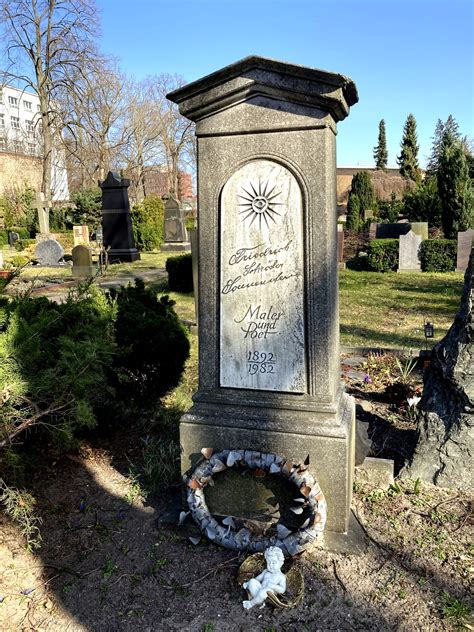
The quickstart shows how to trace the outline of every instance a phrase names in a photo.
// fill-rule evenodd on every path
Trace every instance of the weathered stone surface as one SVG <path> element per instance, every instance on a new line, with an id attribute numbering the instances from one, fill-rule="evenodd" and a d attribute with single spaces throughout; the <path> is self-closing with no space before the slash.
<path id="1" fill-rule="evenodd" d="M 416 234 L 420 236 L 422 241 L 427 240 L 429 236 L 428 227 L 428 222 L 412 222 L 410 223 L 411 231 Z"/>
<path id="2" fill-rule="evenodd" d="M 458 232 L 457 241 L 457 256 L 456 271 L 465 273 L 468 265 L 473 241 L 474 231 L 473 229 L 469 229 L 466 231 Z"/>
<path id="3" fill-rule="evenodd" d="M 344 232 L 342 224 L 338 224 L 337 227 L 337 259 L 339 263 L 343 263 L 344 253 Z"/>
<path id="4" fill-rule="evenodd" d="M 406 235 L 400 235 L 399 242 L 399 259 L 398 272 L 416 272 L 421 271 L 421 265 L 418 257 L 419 249 L 422 239 L 421 235 L 416 234 L 411 229 Z"/>
<path id="5" fill-rule="evenodd" d="M 37 244 L 35 248 L 35 257 L 38 261 L 40 265 L 44 266 L 53 267 L 58 265 L 64 254 L 64 250 L 60 243 L 54 239 L 44 239 Z"/>
<path id="6" fill-rule="evenodd" d="M 425 383 L 420 407 L 423 412 L 419 427 L 419 438 L 412 461 L 402 472 L 404 477 L 419 478 L 443 487 L 469 489 L 474 487 L 473 463 L 474 449 L 474 357 L 472 314 L 473 289 L 472 282 L 473 250 L 465 276 L 464 287 L 460 310 L 446 336 L 433 349 L 431 363 L 425 374 Z"/>
<path id="7" fill-rule="evenodd" d="M 77 245 L 72 250 L 72 255 L 73 267 L 72 272 L 74 278 L 86 278 L 94 276 L 94 269 L 92 263 L 92 252 L 90 248 L 84 245 Z"/>
<path id="8" fill-rule="evenodd" d="M 220 348 L 220 384 L 224 387 L 293 392 L 304 392 L 306 388 L 304 337 L 302 212 L 301 190 L 295 178 L 285 167 L 269 160 L 256 160 L 243 165 L 227 182 L 222 192 L 220 309 L 221 313 Z"/>
<path id="9" fill-rule="evenodd" d="M 384 490 L 388 489 L 394 482 L 394 461 L 390 459 L 385 459 L 370 457 L 366 457 L 363 462 L 356 469 L 356 480 L 368 484 L 373 487 Z"/>

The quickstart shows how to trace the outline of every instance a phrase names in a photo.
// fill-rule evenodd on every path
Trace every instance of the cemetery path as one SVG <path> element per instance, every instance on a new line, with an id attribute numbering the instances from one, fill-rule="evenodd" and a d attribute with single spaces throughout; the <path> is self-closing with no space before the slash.
<path id="1" fill-rule="evenodd" d="M 19 530 L 4 515 L 0 517 L 0 629 L 63 632 L 109 631 L 270 632 L 358 630 L 365 631 L 409 630 L 432 631 L 457 629 L 460 619 L 456 618 L 468 602 L 470 555 L 469 495 L 403 482 L 385 492 L 357 482 L 353 506 L 367 536 L 367 549 L 363 555 L 336 554 L 318 550 L 310 557 L 298 561 L 305 579 L 305 598 L 295 610 L 276 610 L 271 606 L 245 611 L 241 604 L 244 595 L 235 578 L 240 558 L 204 540 L 197 546 L 190 543 L 187 530 L 160 526 L 159 518 L 179 491 L 175 487 L 145 498 L 138 477 L 129 475 L 130 464 L 137 462 L 141 437 L 136 429 L 121 429 L 101 444 L 83 444 L 80 453 L 48 458 L 40 479 L 32 487 L 42 521 L 43 546 L 36 553 L 28 552 Z"/>

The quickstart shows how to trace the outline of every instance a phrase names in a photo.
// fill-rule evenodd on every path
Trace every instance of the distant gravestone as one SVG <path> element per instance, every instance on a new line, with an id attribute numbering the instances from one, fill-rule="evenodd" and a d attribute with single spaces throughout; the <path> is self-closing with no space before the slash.
<path id="1" fill-rule="evenodd" d="M 41 266 L 51 267 L 58 266 L 64 254 L 64 249 L 58 241 L 54 239 L 44 239 L 37 244 L 35 250 L 35 257 Z"/>
<path id="2" fill-rule="evenodd" d="M 428 222 L 411 222 L 409 225 L 411 226 L 411 230 L 416 234 L 421 236 L 422 240 L 427 240 L 429 236 L 428 231 Z"/>
<path id="3" fill-rule="evenodd" d="M 178 201 L 174 197 L 170 197 L 165 201 L 164 224 L 164 242 L 162 246 L 162 250 L 167 251 L 189 251 L 191 248 L 186 228 L 185 215 Z"/>
<path id="4" fill-rule="evenodd" d="M 88 278 L 94 276 L 94 269 L 92 263 L 92 250 L 87 246 L 79 244 L 72 249 L 72 255 L 73 267 L 72 272 L 74 278 Z"/>
<path id="5" fill-rule="evenodd" d="M 472 246 L 474 231 L 473 229 L 468 229 L 467 231 L 463 231 L 458 233 L 457 240 L 457 256 L 456 271 L 465 273 L 468 265 Z"/>
<path id="6" fill-rule="evenodd" d="M 102 193 L 102 214 L 103 244 L 108 253 L 108 263 L 132 262 L 140 259 L 140 255 L 135 245 L 128 193 L 129 179 L 121 178 L 119 174 L 109 171 L 106 180 L 99 183 Z"/>
<path id="7" fill-rule="evenodd" d="M 369 239 L 372 240 L 376 238 L 377 226 L 379 225 L 375 222 L 371 222 L 370 224 L 369 231 Z"/>
<path id="8" fill-rule="evenodd" d="M 396 223 L 377 223 L 375 226 L 375 239 L 398 239 L 402 235 L 407 234 L 411 229 L 411 224 L 404 222 L 400 222 Z"/>
<path id="9" fill-rule="evenodd" d="M 415 234 L 412 230 L 405 235 L 400 235 L 399 242 L 399 261 L 398 272 L 417 272 L 421 271 L 421 265 L 418 256 L 419 248 L 422 241 L 421 235 Z"/>
<path id="10" fill-rule="evenodd" d="M 2 269 L 4 265 L 4 259 L 3 254 L 0 250 L 0 269 Z"/>
<path id="11" fill-rule="evenodd" d="M 12 231 L 11 230 L 8 234 L 8 240 L 10 247 L 14 247 L 15 243 L 19 241 L 19 233 Z"/>
<path id="12" fill-rule="evenodd" d="M 343 263 L 344 249 L 344 234 L 343 227 L 340 223 L 337 226 L 337 259 L 339 264 Z"/>
<path id="13" fill-rule="evenodd" d="M 74 246 L 81 245 L 79 244 L 84 244 L 89 245 L 89 230 L 87 225 L 74 225 L 73 228 Z"/>

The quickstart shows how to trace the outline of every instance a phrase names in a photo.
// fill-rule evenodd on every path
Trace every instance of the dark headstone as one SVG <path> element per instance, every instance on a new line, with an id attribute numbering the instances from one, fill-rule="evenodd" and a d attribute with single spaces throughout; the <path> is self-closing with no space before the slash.
<path id="1" fill-rule="evenodd" d="M 77 245 L 72 249 L 73 273 L 73 278 L 88 278 L 93 276 L 94 270 L 92 263 L 92 252 L 90 248 L 84 245 Z"/>
<path id="2" fill-rule="evenodd" d="M 98 183 L 102 191 L 102 220 L 104 248 L 108 249 L 108 259 L 110 263 L 129 262 L 140 260 L 140 255 L 135 245 L 133 233 L 128 194 L 129 180 L 121 177 L 118 173 L 109 172 L 106 180 Z"/>
<path id="3" fill-rule="evenodd" d="M 411 229 L 411 225 L 408 223 L 388 223 L 376 224 L 375 235 L 375 239 L 388 239 L 392 238 L 397 239 L 402 235 L 406 235 Z"/>
<path id="4" fill-rule="evenodd" d="M 411 463 L 402 471 L 403 477 L 416 478 L 447 488 L 468 489 L 474 488 L 474 470 L 472 466 L 472 457 L 474 453 L 474 434 L 472 430 L 474 423 L 474 365 L 472 360 L 474 352 L 472 315 L 474 250 L 472 250 L 469 264 L 465 274 L 464 286 L 460 310 L 446 336 L 434 347 L 430 364 L 425 374 L 423 395 L 420 405 L 422 414 L 418 429 L 419 439 Z"/>
<path id="5" fill-rule="evenodd" d="M 35 257 L 38 261 L 40 265 L 47 267 L 53 267 L 58 265 L 63 257 L 64 253 L 64 250 L 60 243 L 54 239 L 44 239 L 37 244 L 35 250 Z"/>

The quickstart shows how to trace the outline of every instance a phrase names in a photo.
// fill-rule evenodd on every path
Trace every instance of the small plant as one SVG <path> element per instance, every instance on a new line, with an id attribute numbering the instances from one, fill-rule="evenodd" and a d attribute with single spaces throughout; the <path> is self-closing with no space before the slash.
<path id="1" fill-rule="evenodd" d="M 30 551 L 41 548 L 42 539 L 39 526 L 42 522 L 41 518 L 35 514 L 36 500 L 31 494 L 23 490 L 8 486 L 1 478 L 0 481 L 0 502 L 4 507 L 5 511 L 10 518 L 20 526 L 21 531 L 27 542 L 27 547 Z"/>
<path id="2" fill-rule="evenodd" d="M 444 592 L 441 599 L 442 605 L 442 613 L 445 618 L 449 619 L 457 625 L 463 625 L 472 616 L 469 607 L 462 601 L 452 596 L 448 593 Z"/>
<path id="3" fill-rule="evenodd" d="M 214 627 L 213 623 L 205 623 L 202 628 L 202 632 L 214 632 Z"/>
<path id="4" fill-rule="evenodd" d="M 128 476 L 127 475 L 129 485 L 128 489 L 125 494 L 125 499 L 128 503 L 132 505 L 138 500 L 146 498 L 146 492 L 142 486 L 141 481 L 142 475 L 138 472 L 132 467 L 129 471 Z"/>
<path id="5" fill-rule="evenodd" d="M 416 368 L 417 362 L 416 358 L 409 358 L 403 362 L 398 358 L 396 358 L 396 363 L 399 373 L 399 381 L 406 382 L 410 380 L 410 376 L 415 368 Z"/>
<path id="6" fill-rule="evenodd" d="M 114 562 L 111 557 L 108 556 L 105 564 L 102 570 L 102 575 L 104 579 L 107 579 L 111 577 L 113 573 L 117 571 L 118 567 Z"/>
<path id="7" fill-rule="evenodd" d="M 414 485 L 413 492 L 415 495 L 419 495 L 421 492 L 421 480 L 418 478 L 414 481 Z"/>

